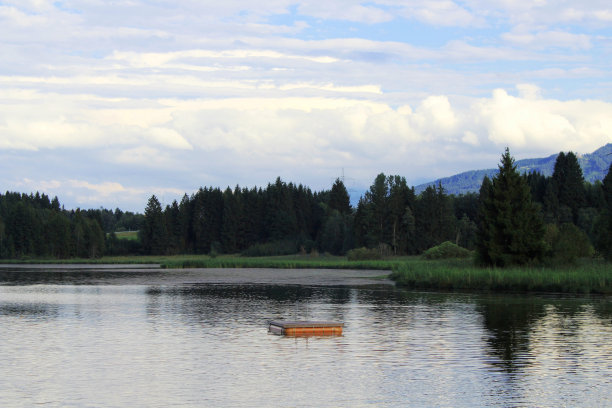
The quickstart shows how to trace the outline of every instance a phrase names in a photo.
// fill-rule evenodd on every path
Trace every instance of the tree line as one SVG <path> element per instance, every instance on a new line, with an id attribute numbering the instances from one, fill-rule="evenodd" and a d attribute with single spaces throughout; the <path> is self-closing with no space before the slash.
<path id="1" fill-rule="evenodd" d="M 538 173 L 520 174 L 507 149 L 502 158 L 498 175 L 492 179 L 485 179 L 479 192 L 456 196 L 446 194 L 441 185 L 429 187 L 418 195 L 402 176 L 379 174 L 355 207 L 351 206 L 348 192 L 342 180 L 337 179 L 329 190 L 314 192 L 307 187 L 285 182 L 279 178 L 264 188 L 205 188 L 163 207 L 155 195 L 149 198 L 143 215 L 102 209 L 67 211 L 60 207 L 57 197 L 51 200 L 46 195 L 9 193 L 0 196 L 0 258 L 15 258 L 31 256 L 64 258 L 73 257 L 95 257 L 104 254 L 196 254 L 241 253 L 247 255 L 276 255 L 315 251 L 341 255 L 356 247 L 374 248 L 383 255 L 417 254 L 447 241 L 477 252 L 481 263 L 493 265 L 538 262 L 547 257 L 557 257 L 562 260 L 590 254 L 595 250 L 608 258 L 612 258 L 612 175 L 610 171 L 602 182 L 586 183 L 574 152 L 559 153 L 552 176 L 546 177 Z M 130 241 L 116 238 L 117 230 L 139 230 L 139 241 Z"/>
<path id="2" fill-rule="evenodd" d="M 456 196 L 446 194 L 441 185 L 428 187 L 418 195 L 402 176 L 379 174 L 355 207 L 351 207 L 348 193 L 342 180 L 337 179 L 330 190 L 315 193 L 301 185 L 287 184 L 279 178 L 264 189 L 231 189 L 205 188 L 163 209 L 155 195 L 150 198 L 145 211 L 145 221 L 142 233 L 143 250 L 147 253 L 241 253 L 249 255 L 280 255 L 313 250 L 341 255 L 356 247 L 376 248 L 383 255 L 418 254 L 447 240 L 471 250 L 477 250 L 481 263 L 498 265 L 534 262 L 540 262 L 547 257 L 565 261 L 592 254 L 595 249 L 604 255 L 609 254 L 611 236 L 612 176 L 609 172 L 603 182 L 586 183 L 575 154 L 562 152 L 558 155 L 552 176 L 546 177 L 536 172 L 520 175 L 508 150 L 502 156 L 499 173 L 493 180 L 485 178 L 480 192 Z M 487 256 L 484 251 L 485 247 L 491 250 Z M 495 251 L 505 254 L 500 258 Z"/>
<path id="3" fill-rule="evenodd" d="M 0 259 L 36 258 L 55 258 L 60 259 L 75 258 L 95 258 L 105 254 L 122 253 L 126 254 L 139 252 L 139 244 L 130 248 L 131 242 L 119 241 L 114 248 L 110 233 L 119 230 L 139 230 L 145 216 L 129 212 L 124 212 L 118 209 L 114 211 L 102 209 L 92 210 L 64 210 L 56 196 L 52 200 L 44 193 L 27 194 L 14 192 L 0 193 Z"/>

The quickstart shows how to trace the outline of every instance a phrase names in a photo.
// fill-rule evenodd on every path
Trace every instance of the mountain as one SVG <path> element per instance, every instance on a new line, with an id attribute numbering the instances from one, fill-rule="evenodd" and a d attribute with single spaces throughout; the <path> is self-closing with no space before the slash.
<path id="1" fill-rule="evenodd" d="M 415 190 L 417 194 L 423 191 L 429 186 L 436 186 L 440 182 L 447 193 L 456 195 L 465 194 L 471 192 L 478 192 L 485 175 L 492 179 L 497 173 L 499 169 L 494 169 L 475 170 L 469 171 L 416 186 Z M 577 155 L 579 163 L 582 169 L 585 180 L 591 182 L 603 179 L 606 175 L 612 161 L 612 143 L 610 143 L 589 154 Z M 552 175 L 558 153 L 545 158 L 525 159 L 516 161 L 517 169 L 523 173 L 528 173 L 533 171 L 537 171 L 546 176 Z"/>

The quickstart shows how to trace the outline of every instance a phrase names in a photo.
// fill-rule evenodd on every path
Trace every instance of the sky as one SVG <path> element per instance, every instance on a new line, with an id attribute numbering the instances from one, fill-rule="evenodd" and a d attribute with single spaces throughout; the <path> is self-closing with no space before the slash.
<path id="1" fill-rule="evenodd" d="M 106 208 L 142 212 L 153 193 L 166 205 L 203 187 L 264 187 L 278 178 L 319 191 L 330 188 L 336 178 L 343 176 L 351 193 L 367 190 L 378 173 L 403 175 L 411 186 L 469 170 L 496 167 L 506 146 L 516 159 L 542 157 L 563 151 L 588 153 L 612 141 L 612 4 L 607 0 L 429 0 L 343 0 L 323 1 L 269 0 L 262 2 L 235 0 L 0 0 L 0 191 L 41 192 L 57 197 L 66 208 Z"/>

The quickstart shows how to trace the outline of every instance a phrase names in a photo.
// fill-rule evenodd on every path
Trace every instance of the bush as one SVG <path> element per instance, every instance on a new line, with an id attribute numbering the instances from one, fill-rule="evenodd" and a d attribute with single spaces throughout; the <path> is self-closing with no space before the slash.
<path id="1" fill-rule="evenodd" d="M 453 243 L 449 241 L 446 241 L 439 245 L 431 248 L 424 252 L 423 257 L 430 260 L 437 259 L 462 258 L 467 258 L 471 256 L 472 252 Z"/>
<path id="2" fill-rule="evenodd" d="M 373 260 L 378 260 L 382 258 L 380 251 L 377 249 L 370 249 L 363 247 L 359 248 L 353 249 L 347 252 L 347 257 L 349 261 Z"/>
<path id="3" fill-rule="evenodd" d="M 558 228 L 555 226 L 548 226 L 545 235 L 551 256 L 554 262 L 561 263 L 574 263 L 579 258 L 593 256 L 594 250 L 586 233 L 572 223 L 564 223 Z"/>

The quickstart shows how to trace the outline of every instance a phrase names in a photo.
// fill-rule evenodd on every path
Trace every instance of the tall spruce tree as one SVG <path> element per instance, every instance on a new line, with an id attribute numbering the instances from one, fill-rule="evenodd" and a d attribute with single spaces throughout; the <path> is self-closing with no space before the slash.
<path id="1" fill-rule="evenodd" d="M 585 206 L 586 202 L 586 194 L 583 173 L 576 156 L 573 152 L 569 152 L 565 155 L 562 151 L 557 157 L 552 178 L 552 183 L 553 191 L 556 193 L 558 205 L 556 217 L 558 223 L 570 222 L 577 223 L 579 209 Z"/>
<path id="2" fill-rule="evenodd" d="M 330 192 L 329 199 L 329 208 L 337 210 L 341 214 L 349 214 L 351 211 L 350 198 L 347 190 L 342 180 L 336 179 L 334 183 Z"/>
<path id="3" fill-rule="evenodd" d="M 453 206 L 449 197 L 445 194 L 440 182 L 437 187 L 432 186 L 428 186 L 419 196 L 415 206 L 416 232 L 418 238 L 418 250 L 423 251 L 440 244 L 445 241 L 454 240 L 455 236 L 455 225 L 456 221 Z"/>
<path id="4" fill-rule="evenodd" d="M 603 181 L 602 188 L 606 206 L 602 211 L 600 218 L 597 245 L 598 250 L 600 251 L 607 260 L 612 261 L 612 164 L 611 164 L 608 172 Z"/>
<path id="5" fill-rule="evenodd" d="M 529 263 L 541 260 L 544 255 L 545 246 L 543 238 L 544 232 L 543 222 L 537 205 L 532 201 L 529 186 L 525 178 L 519 173 L 507 147 L 502 157 L 499 172 L 493 179 L 488 191 L 480 191 L 486 195 L 481 204 L 477 248 L 478 257 L 480 262 L 485 265 L 500 266 Z"/>
<path id="6" fill-rule="evenodd" d="M 141 231 L 141 239 L 145 252 L 149 254 L 162 254 L 166 253 L 168 238 L 168 233 L 161 205 L 156 196 L 152 195 L 149 200 L 145 212 L 145 218 L 143 227 Z"/>

